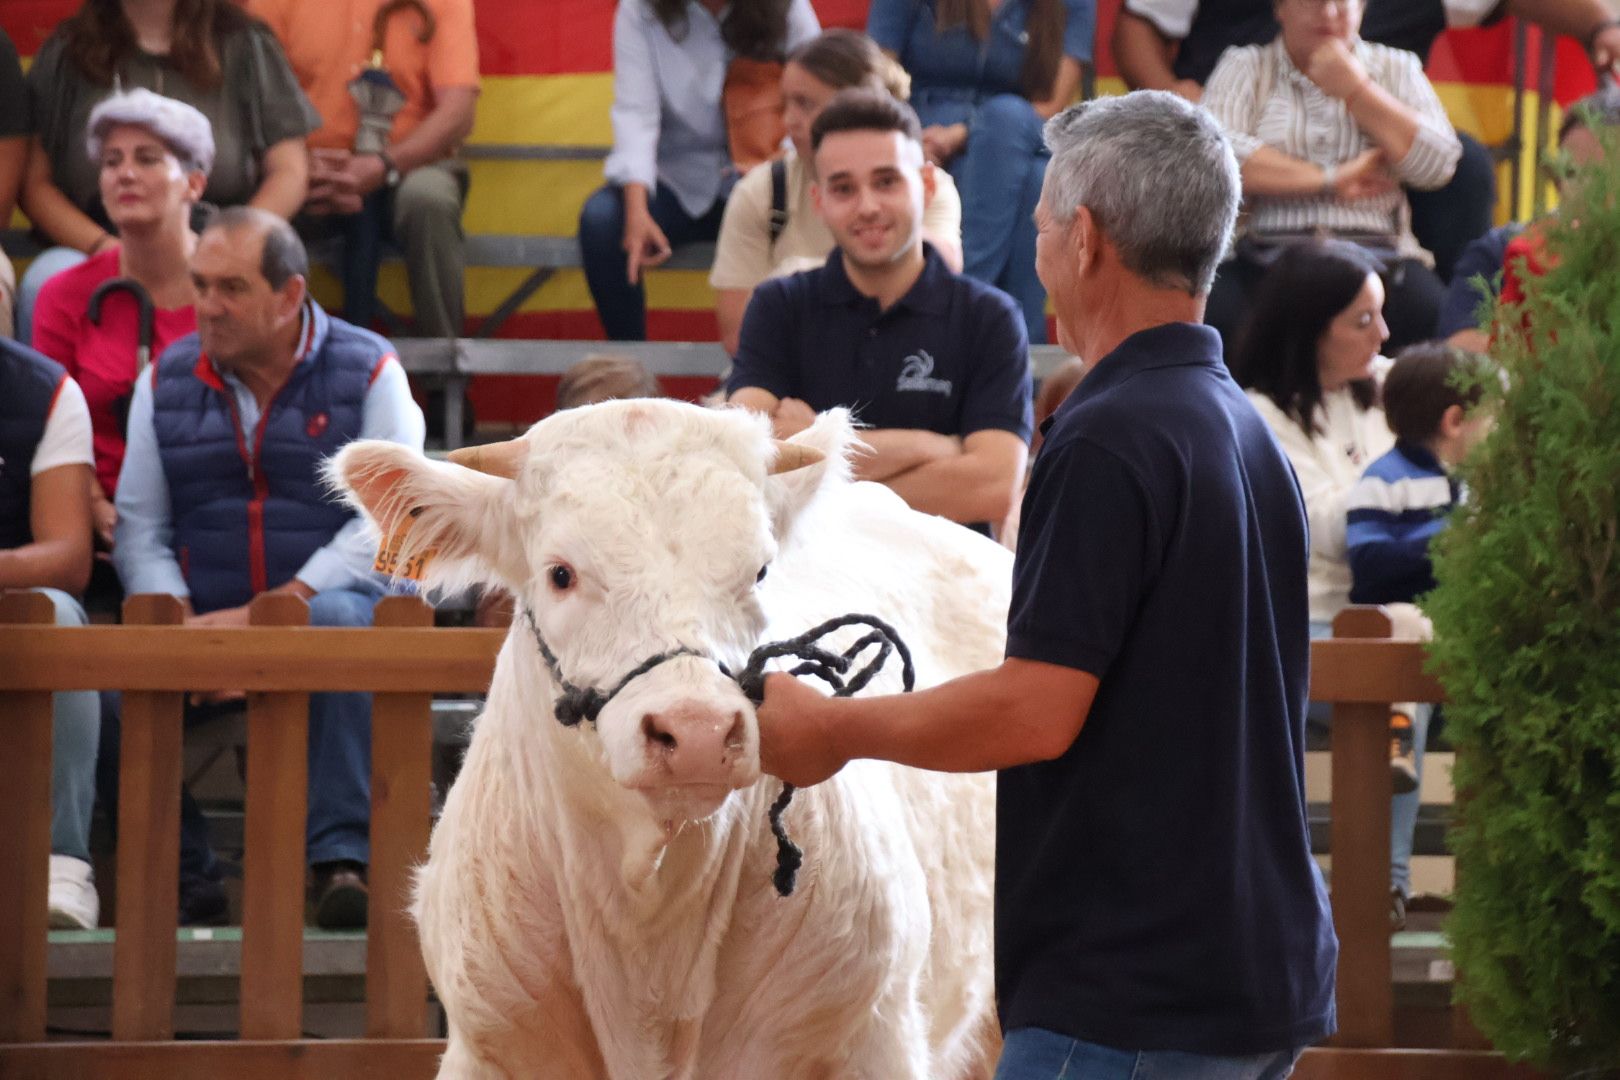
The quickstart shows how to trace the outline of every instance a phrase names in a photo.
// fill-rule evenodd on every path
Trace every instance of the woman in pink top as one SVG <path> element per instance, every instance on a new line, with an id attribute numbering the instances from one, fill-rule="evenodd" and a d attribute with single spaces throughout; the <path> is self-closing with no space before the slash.
<path id="1" fill-rule="evenodd" d="M 126 413 L 138 367 L 139 305 L 131 291 L 110 292 L 102 299 L 99 323 L 90 321 L 88 307 L 97 288 L 111 279 L 128 278 L 144 289 L 155 306 L 149 356 L 154 361 L 169 343 L 195 331 L 194 295 L 188 265 L 197 238 L 191 227 L 191 213 L 205 188 L 215 149 L 208 120 L 195 107 L 142 89 L 109 97 L 92 111 L 86 136 L 88 154 L 99 163 L 100 194 L 120 243 L 51 278 L 40 292 L 34 314 L 33 346 L 65 367 L 83 389 L 91 413 L 95 460 L 95 482 L 90 486 L 96 530 L 101 541 L 110 548 L 117 515 L 112 500 L 124 454 Z"/>

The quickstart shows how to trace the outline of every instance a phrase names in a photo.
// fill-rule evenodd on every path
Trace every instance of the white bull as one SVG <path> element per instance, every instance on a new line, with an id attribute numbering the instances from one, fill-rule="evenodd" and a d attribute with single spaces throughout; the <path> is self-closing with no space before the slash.
<path id="1" fill-rule="evenodd" d="M 662 401 L 615 402 L 551 416 L 471 469 L 436 463 L 393 443 L 357 442 L 340 453 L 332 472 L 387 536 L 404 536 L 403 558 L 430 549 L 429 582 L 496 581 L 517 596 L 520 614 L 500 654 L 486 705 L 419 876 L 416 910 L 427 965 L 451 1024 L 440 1076 L 644 1080 L 948 1080 L 989 1075 L 997 1043 L 992 1000 L 993 778 L 930 774 L 866 760 L 796 797 L 784 820 L 807 860 L 791 897 L 773 891 L 776 851 L 766 812 L 782 785 L 759 772 L 754 708 L 718 665 L 737 673 L 758 644 L 799 634 L 828 617 L 860 611 L 889 620 L 912 649 L 921 686 L 998 663 L 1002 656 L 1011 556 L 995 544 L 946 521 L 912 512 L 886 488 L 847 480 L 851 428 L 844 413 L 828 414 L 796 441 L 824 460 L 768 476 L 796 453 L 754 415 Z M 536 640 L 548 643 L 567 682 L 607 690 L 647 657 L 681 646 L 693 650 L 634 679 L 590 722 L 566 728 L 552 714 L 559 689 Z M 893 661 L 873 688 L 898 689 Z"/>

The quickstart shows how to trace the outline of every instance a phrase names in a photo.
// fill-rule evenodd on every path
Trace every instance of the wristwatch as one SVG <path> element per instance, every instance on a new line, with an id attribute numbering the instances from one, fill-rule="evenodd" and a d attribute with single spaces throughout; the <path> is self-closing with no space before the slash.
<path id="1" fill-rule="evenodd" d="M 386 188 L 393 189 L 398 187 L 402 179 L 402 174 L 389 154 L 384 150 L 377 150 L 377 155 L 383 164 L 385 169 L 383 181 Z"/>

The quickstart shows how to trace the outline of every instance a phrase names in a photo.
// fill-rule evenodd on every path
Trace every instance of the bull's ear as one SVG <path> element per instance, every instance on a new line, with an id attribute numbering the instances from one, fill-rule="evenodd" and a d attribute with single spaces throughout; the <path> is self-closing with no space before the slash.
<path id="1" fill-rule="evenodd" d="M 526 576 L 514 512 L 513 481 L 430 460 L 416 450 L 387 441 L 359 440 L 344 446 L 327 465 L 327 481 L 375 525 L 379 544 L 379 563 L 389 572 L 422 580 L 424 584 L 452 588 L 495 580 L 510 587 L 519 587 Z"/>
<path id="2" fill-rule="evenodd" d="M 767 494 L 771 509 L 774 532 L 779 541 L 785 540 L 800 513 L 827 483 L 847 483 L 851 473 L 849 457 L 855 436 L 848 409 L 837 408 L 820 414 L 811 426 L 789 439 L 787 444 L 801 446 L 819 455 L 819 460 L 767 477 Z"/>

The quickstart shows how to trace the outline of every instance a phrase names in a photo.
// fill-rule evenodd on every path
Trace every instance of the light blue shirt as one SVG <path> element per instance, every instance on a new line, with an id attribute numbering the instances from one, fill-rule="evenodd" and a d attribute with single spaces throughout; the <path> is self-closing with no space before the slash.
<path id="1" fill-rule="evenodd" d="M 113 560 L 126 594 L 161 593 L 186 598 L 191 594 L 172 546 L 173 528 L 169 490 L 159 454 L 153 419 L 153 378 L 137 379 L 130 407 L 126 452 L 116 491 L 117 520 Z M 375 589 L 378 577 L 373 571 L 375 540 L 365 519 L 356 517 L 339 529 L 328 543 L 313 553 L 294 577 L 315 592 L 346 588 Z M 388 440 L 421 450 L 426 432 L 422 413 L 412 397 L 404 369 L 396 358 L 386 361 L 370 385 L 362 404 L 361 438 Z M 215 365 L 215 371 L 231 391 L 244 431 L 254 430 L 262 411 L 253 393 L 234 376 Z"/>
<path id="2" fill-rule="evenodd" d="M 695 0 L 686 5 L 686 34 L 677 41 L 657 18 L 646 0 L 619 0 L 614 23 L 614 100 L 611 112 L 615 143 L 604 167 L 607 181 L 620 185 L 642 183 L 650 194 L 660 182 L 672 191 L 687 214 L 700 218 L 719 198 L 725 175 L 731 168 L 721 96 L 727 69 L 733 55 L 722 39 L 720 19 Z M 820 26 L 809 0 L 791 0 L 783 52 L 789 52 L 819 34 Z"/>

